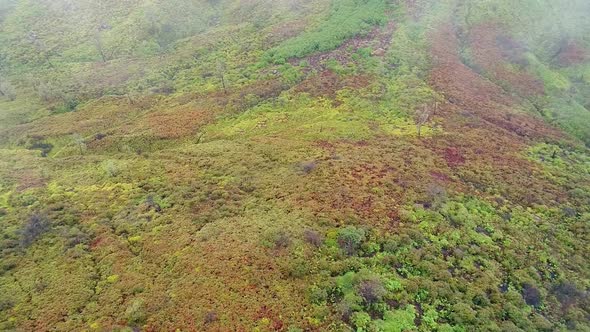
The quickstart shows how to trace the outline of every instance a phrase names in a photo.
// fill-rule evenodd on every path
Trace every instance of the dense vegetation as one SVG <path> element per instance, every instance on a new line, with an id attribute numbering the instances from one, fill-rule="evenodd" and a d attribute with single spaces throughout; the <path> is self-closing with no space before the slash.
<path id="1" fill-rule="evenodd" d="M 0 331 L 590 331 L 590 5 L 589 1 L 429 0 L 127 0 L 0 0 Z"/>

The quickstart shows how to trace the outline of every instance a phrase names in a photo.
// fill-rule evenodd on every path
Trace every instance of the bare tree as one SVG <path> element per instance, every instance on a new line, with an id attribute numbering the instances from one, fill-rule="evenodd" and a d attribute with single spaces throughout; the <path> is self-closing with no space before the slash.
<path id="1" fill-rule="evenodd" d="M 430 119 L 434 115 L 435 115 L 438 110 L 439 106 L 439 102 L 437 101 L 431 104 L 424 104 L 422 108 L 416 111 L 415 116 L 416 126 L 419 139 L 421 135 L 422 126 L 426 124 Z"/>
<path id="2" fill-rule="evenodd" d="M 28 39 L 30 43 L 34 46 L 39 55 L 41 55 L 49 66 L 50 68 L 55 69 L 55 67 L 51 61 L 51 56 L 53 52 L 38 35 L 36 32 L 32 31 L 30 33 L 29 31 Z"/>
<path id="3" fill-rule="evenodd" d="M 114 52 L 114 51 L 109 55 L 107 55 L 103 42 L 102 37 L 102 31 L 109 30 L 111 27 L 105 23 L 101 23 L 98 27 L 94 35 L 94 41 L 96 49 L 100 56 L 101 56 L 102 62 L 107 62 L 112 56 Z"/>
<path id="4" fill-rule="evenodd" d="M 4 77 L 0 76 L 0 97 L 5 97 L 11 101 L 15 100 L 16 99 L 16 95 L 15 91 L 13 87 L 8 80 L 7 81 Z"/>
<path id="5" fill-rule="evenodd" d="M 106 172 L 109 177 L 116 177 L 119 173 L 119 169 L 113 160 L 109 160 L 105 162 L 104 167 L 104 168 Z"/>
<path id="6" fill-rule="evenodd" d="M 425 104 L 422 109 L 422 110 L 417 111 L 415 115 L 416 119 L 416 124 L 417 132 L 419 139 L 421 136 L 421 130 L 423 125 L 429 120 L 430 116 L 430 110 L 429 106 Z"/>
<path id="7" fill-rule="evenodd" d="M 80 151 L 80 154 L 83 154 L 85 149 L 86 149 L 86 144 L 84 139 L 80 134 L 76 133 L 77 134 L 73 134 L 72 139 L 73 137 L 74 142 L 78 147 Z"/>
<path id="8" fill-rule="evenodd" d="M 94 41 L 96 49 L 100 56 L 101 56 L 102 62 L 106 62 L 107 60 L 106 54 L 105 54 L 101 36 L 100 32 L 96 32 L 94 35 Z"/>
<path id="9" fill-rule="evenodd" d="M 4 84 L 4 80 L 0 75 L 0 96 L 6 96 L 6 94 L 4 86 L 5 82 Z"/>
<path id="10" fill-rule="evenodd" d="M 1 54 L 0 52 L 0 73 L 4 72 L 4 71 L 7 66 L 7 56 L 5 54 Z"/>
<path id="11" fill-rule="evenodd" d="M 227 67 L 224 60 L 218 60 L 217 62 L 216 69 L 216 73 L 220 80 L 225 94 L 227 94 L 227 91 L 225 79 L 225 73 L 227 69 Z"/>
<path id="12" fill-rule="evenodd" d="M 127 90 L 125 94 L 130 105 L 133 105 L 135 103 L 134 98 L 135 100 L 133 91 L 129 90 Z"/>

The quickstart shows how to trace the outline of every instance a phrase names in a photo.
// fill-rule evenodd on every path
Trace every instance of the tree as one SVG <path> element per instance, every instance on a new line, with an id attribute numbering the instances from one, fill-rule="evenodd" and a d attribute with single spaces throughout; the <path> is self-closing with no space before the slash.
<path id="1" fill-rule="evenodd" d="M 357 287 L 357 291 L 359 295 L 364 299 L 365 304 L 370 305 L 381 301 L 382 297 L 386 295 L 386 289 L 378 278 L 373 277 L 368 279 L 362 280 Z"/>
<path id="2" fill-rule="evenodd" d="M 363 229 L 359 229 L 353 226 L 350 226 L 342 229 L 338 232 L 338 243 L 341 249 L 348 255 L 352 255 L 356 253 L 362 243 L 365 239 L 365 232 Z"/>
<path id="3" fill-rule="evenodd" d="M 422 109 L 416 112 L 415 117 L 417 132 L 418 137 L 420 138 L 421 136 L 421 130 L 423 125 L 429 120 L 430 116 L 430 111 L 429 106 L 425 104 Z"/>
<path id="4" fill-rule="evenodd" d="M 40 98 L 45 102 L 51 103 L 58 102 L 66 100 L 66 94 L 64 91 L 64 86 L 55 81 L 47 80 L 41 80 L 36 77 L 31 76 L 29 80 L 33 86 L 39 98 Z"/>
<path id="5" fill-rule="evenodd" d="M 526 283 L 523 285 L 522 294 L 524 300 L 525 300 L 526 304 L 536 307 L 540 306 L 542 300 L 541 295 L 538 289 L 532 285 L 530 284 Z"/>
<path id="6" fill-rule="evenodd" d="M 103 23 L 97 29 L 94 35 L 94 41 L 97 51 L 101 57 L 102 61 L 103 62 L 107 62 L 112 57 L 112 53 L 109 55 L 107 55 L 104 46 L 102 38 L 102 31 L 108 30 L 111 28 L 108 25 Z"/>
<path id="7" fill-rule="evenodd" d="M 107 60 L 106 54 L 105 54 L 101 36 L 100 32 L 96 32 L 94 35 L 94 43 L 98 53 L 101 56 L 102 62 L 106 62 Z"/>
<path id="8" fill-rule="evenodd" d="M 216 74 L 220 80 L 221 83 L 225 94 L 227 94 L 227 91 L 225 79 L 225 73 L 227 69 L 226 63 L 222 60 L 218 60 L 217 62 L 216 69 Z"/>
<path id="9" fill-rule="evenodd" d="M 83 154 L 85 149 L 86 149 L 86 144 L 84 139 L 81 135 L 76 133 L 72 137 L 74 142 L 78 147 L 80 149 L 80 153 Z"/>
<path id="10" fill-rule="evenodd" d="M 421 137 L 421 132 L 422 126 L 426 124 L 430 119 L 432 115 L 436 114 L 437 110 L 438 110 L 439 104 L 438 102 L 434 102 L 434 103 L 430 105 L 428 104 L 424 104 L 422 109 L 416 111 L 415 116 L 416 125 L 417 129 L 417 133 L 419 138 Z"/>
<path id="11" fill-rule="evenodd" d="M 55 67 L 51 61 L 51 56 L 55 53 L 53 49 L 49 48 L 41 38 L 37 34 L 35 31 L 30 31 L 28 35 L 28 41 L 32 44 L 36 51 L 38 55 L 40 55 L 50 68 L 55 69 Z"/>
<path id="12" fill-rule="evenodd" d="M 7 68 L 8 64 L 7 56 L 4 54 L 0 53 L 0 73 L 3 73 L 6 68 Z"/>
<path id="13" fill-rule="evenodd" d="M 49 230 L 49 222 L 43 217 L 39 214 L 32 214 L 21 232 L 21 241 L 20 243 L 22 247 L 28 247 L 38 238 L 43 234 Z"/>
<path id="14" fill-rule="evenodd" d="M 0 76 L 0 97 L 4 97 L 12 101 L 16 99 L 16 95 L 15 91 L 13 87 L 8 80 L 7 81 L 4 77 Z"/>
<path id="15" fill-rule="evenodd" d="M 118 175 L 119 173 L 119 169 L 113 160 L 109 160 L 104 163 L 104 167 L 105 171 L 109 177 L 114 177 Z M 147 203 L 149 208 L 153 207 L 150 203 L 154 204 L 152 196 L 148 196 L 148 200 L 145 202 Z M 159 209 L 159 204 L 158 207 Z"/>
<path id="16" fill-rule="evenodd" d="M 320 247 L 323 242 L 323 238 L 321 234 L 316 231 L 311 229 L 306 229 L 304 232 L 304 238 L 306 242 L 316 247 Z"/>

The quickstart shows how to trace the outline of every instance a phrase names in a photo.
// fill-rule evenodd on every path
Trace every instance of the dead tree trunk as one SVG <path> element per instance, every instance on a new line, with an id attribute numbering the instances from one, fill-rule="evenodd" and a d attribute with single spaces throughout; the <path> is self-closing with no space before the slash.
<path id="1" fill-rule="evenodd" d="M 431 110 L 429 106 L 424 104 L 422 112 L 418 112 L 416 120 L 417 134 L 420 139 L 421 135 L 421 131 L 422 127 L 429 119 L 431 114 Z"/>

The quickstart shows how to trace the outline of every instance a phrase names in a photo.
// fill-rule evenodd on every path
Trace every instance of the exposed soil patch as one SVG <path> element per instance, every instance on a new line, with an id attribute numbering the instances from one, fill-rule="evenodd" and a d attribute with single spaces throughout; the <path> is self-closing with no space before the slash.
<path id="1" fill-rule="evenodd" d="M 23 192 L 28 189 L 45 187 L 46 181 L 43 176 L 40 169 L 21 169 L 23 170 L 13 171 L 12 176 L 17 183 L 17 191 Z"/>
<path id="2" fill-rule="evenodd" d="M 309 76 L 295 88 L 296 93 L 305 92 L 315 97 L 321 96 L 334 98 L 336 96 L 336 92 L 346 87 L 354 89 L 360 89 L 369 85 L 371 81 L 370 77 L 363 75 L 352 76 L 344 78 L 339 77 L 337 74 L 329 70 L 325 70 L 317 74 Z"/>
<path id="3" fill-rule="evenodd" d="M 296 36 L 302 32 L 307 27 L 307 22 L 303 20 L 297 20 L 295 21 L 290 21 L 276 27 L 272 30 L 268 39 L 268 42 L 273 43 L 279 42 Z"/>
<path id="4" fill-rule="evenodd" d="M 221 89 L 209 92 L 188 93 L 174 100 L 179 104 L 183 104 L 192 103 L 197 109 L 215 109 L 219 111 L 225 108 L 234 111 L 242 111 L 261 100 L 277 97 L 283 91 L 289 87 L 276 78 L 257 81 L 247 85 L 240 86 L 229 84 L 226 90 Z"/>
<path id="5" fill-rule="evenodd" d="M 156 137 L 166 139 L 183 137 L 195 133 L 198 128 L 208 122 L 213 115 L 201 110 L 180 110 L 172 113 L 151 113 L 147 118 L 148 126 Z"/>

